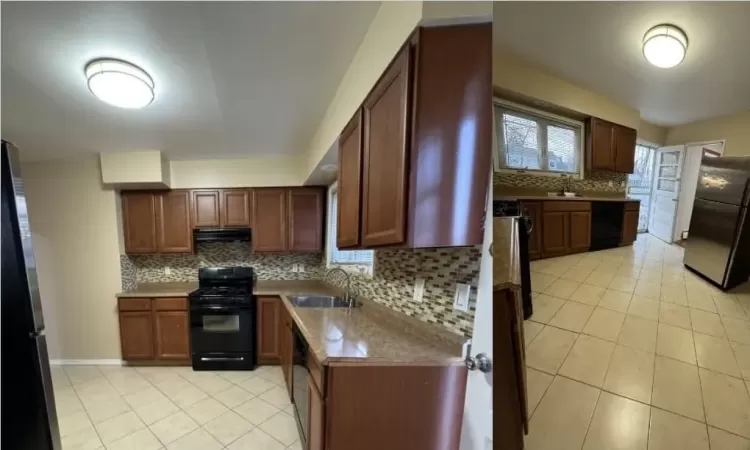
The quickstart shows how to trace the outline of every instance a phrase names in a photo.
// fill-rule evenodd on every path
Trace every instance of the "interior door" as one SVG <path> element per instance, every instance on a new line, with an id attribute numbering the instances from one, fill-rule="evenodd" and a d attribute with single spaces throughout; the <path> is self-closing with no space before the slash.
<path id="1" fill-rule="evenodd" d="M 668 243 L 673 243 L 673 233 L 678 209 L 677 208 L 680 189 L 680 180 L 685 150 L 684 145 L 657 148 L 652 195 L 652 209 L 650 213 L 649 233 Z"/>

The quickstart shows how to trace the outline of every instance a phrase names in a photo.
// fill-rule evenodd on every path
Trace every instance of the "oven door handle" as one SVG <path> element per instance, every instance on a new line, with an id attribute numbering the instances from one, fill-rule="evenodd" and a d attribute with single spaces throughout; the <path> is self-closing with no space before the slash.
<path id="1" fill-rule="evenodd" d="M 198 312 L 203 311 L 214 311 L 235 312 L 239 312 L 249 310 L 251 309 L 251 307 L 231 306 L 207 305 L 202 305 L 198 306 L 194 306 L 189 309 L 192 311 Z"/>

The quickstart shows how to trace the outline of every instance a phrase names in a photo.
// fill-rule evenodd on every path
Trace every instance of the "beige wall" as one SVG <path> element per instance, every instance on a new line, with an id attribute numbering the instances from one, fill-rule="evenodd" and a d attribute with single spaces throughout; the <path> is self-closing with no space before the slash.
<path id="1" fill-rule="evenodd" d="M 98 160 L 92 159 L 71 161 L 55 161 L 24 164 L 21 168 L 26 190 L 35 257 L 37 261 L 40 289 L 46 325 L 50 357 L 54 359 L 120 359 L 119 331 L 115 294 L 121 290 L 116 201 L 114 191 L 102 189 Z"/>
<path id="2" fill-rule="evenodd" d="M 101 177 L 104 183 L 110 184 L 133 183 L 160 183 L 170 187 L 169 163 L 161 151 L 137 151 L 100 153 Z"/>
<path id="3" fill-rule="evenodd" d="M 668 130 L 667 128 L 655 125 L 641 119 L 638 129 L 637 136 L 639 140 L 648 141 L 646 142 L 660 146 L 664 146 L 666 142 L 666 138 Z"/>
<path id="4" fill-rule="evenodd" d="M 667 145 L 676 145 L 694 142 L 702 142 L 726 139 L 724 151 L 724 156 L 750 156 L 750 111 L 696 122 L 669 128 L 667 136 Z"/>
<path id="5" fill-rule="evenodd" d="M 304 156 L 295 156 L 291 157 L 260 157 L 233 159 L 171 161 L 171 185 L 172 189 L 203 188 L 259 187 L 268 186 L 295 186 L 302 185 L 307 177 L 304 168 Z"/>

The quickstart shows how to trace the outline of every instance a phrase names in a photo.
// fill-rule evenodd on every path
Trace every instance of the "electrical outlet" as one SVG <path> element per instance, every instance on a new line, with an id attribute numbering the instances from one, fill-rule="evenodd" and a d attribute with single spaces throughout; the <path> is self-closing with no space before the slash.
<path id="1" fill-rule="evenodd" d="M 421 303 L 423 300 L 425 282 L 425 278 L 416 278 L 414 286 L 413 297 L 413 301 Z"/>
<path id="2" fill-rule="evenodd" d="M 165 275 L 171 275 L 171 271 L 170 267 L 165 267 L 165 270 L 164 271 Z"/>
<path id="3" fill-rule="evenodd" d="M 470 285 L 466 284 L 457 283 L 454 297 L 453 308 L 461 311 L 468 312 L 469 308 L 469 299 L 471 287 Z"/>
<path id="4" fill-rule="evenodd" d="M 299 271 L 298 266 L 298 264 L 293 264 L 292 268 L 292 272 L 297 273 Z"/>
<path id="5" fill-rule="evenodd" d="M 302 273 L 306 272 L 305 271 L 305 265 L 303 264 L 299 264 L 298 267 L 298 271 Z"/>

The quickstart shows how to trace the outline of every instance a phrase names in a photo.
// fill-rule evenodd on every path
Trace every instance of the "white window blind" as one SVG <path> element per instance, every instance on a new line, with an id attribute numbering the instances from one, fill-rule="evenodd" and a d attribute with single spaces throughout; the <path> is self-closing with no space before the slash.
<path id="1" fill-rule="evenodd" d="M 568 121 L 530 108 L 515 108 L 504 104 L 496 103 L 494 107 L 496 142 L 498 167 L 502 169 L 515 169 L 519 170 L 565 174 L 579 174 L 582 155 L 582 142 L 583 124 L 572 120 Z"/>
<path id="2" fill-rule="evenodd" d="M 339 250 L 336 246 L 337 224 L 337 188 L 332 188 L 330 192 L 329 205 L 329 234 L 328 238 L 329 246 L 329 262 L 335 264 L 354 264 L 370 266 L 373 264 L 373 250 Z"/>

